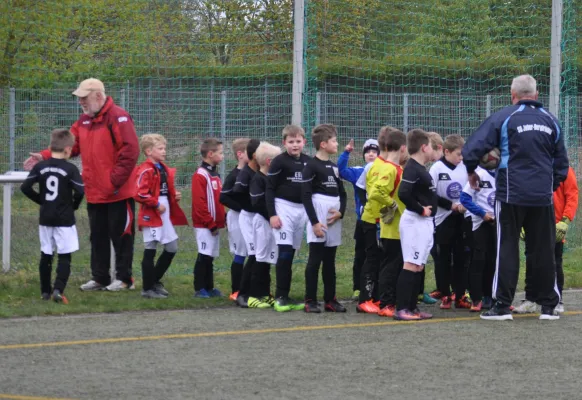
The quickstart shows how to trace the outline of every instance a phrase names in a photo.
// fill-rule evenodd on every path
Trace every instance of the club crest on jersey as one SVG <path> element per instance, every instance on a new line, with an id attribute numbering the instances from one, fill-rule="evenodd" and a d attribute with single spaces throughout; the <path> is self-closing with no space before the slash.
<path id="1" fill-rule="evenodd" d="M 488 204 L 492 207 L 496 206 L 495 205 L 495 192 L 491 192 L 493 193 L 490 193 L 487 199 Z"/>
<path id="2" fill-rule="evenodd" d="M 218 189 L 218 185 L 216 181 L 213 180 L 212 183 L 212 187 L 215 191 L 216 190 Z"/>
<path id="3" fill-rule="evenodd" d="M 487 181 L 481 181 L 479 185 L 480 188 L 491 189 L 492 189 L 492 185 L 491 182 Z"/>
<path id="4" fill-rule="evenodd" d="M 448 173 L 439 173 L 438 180 L 441 181 L 450 181 L 451 179 Z"/>
<path id="5" fill-rule="evenodd" d="M 456 199 L 460 198 L 460 195 L 463 188 L 462 187 L 459 182 L 453 182 L 447 187 L 446 192 L 448 197 L 452 199 Z"/>
<path id="6" fill-rule="evenodd" d="M 338 177 L 339 179 L 339 169 L 336 167 L 332 167 L 335 175 L 337 179 Z"/>

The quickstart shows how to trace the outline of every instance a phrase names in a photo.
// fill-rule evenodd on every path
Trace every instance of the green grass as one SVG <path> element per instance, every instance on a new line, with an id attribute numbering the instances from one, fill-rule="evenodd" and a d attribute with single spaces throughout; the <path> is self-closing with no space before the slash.
<path id="1" fill-rule="evenodd" d="M 136 290 L 115 293 L 103 292 L 81 292 L 78 288 L 88 277 L 88 270 L 82 274 L 74 270 L 66 292 L 70 304 L 66 306 L 40 300 L 38 273 L 30 270 L 22 270 L 0 275 L 0 317 L 56 315 L 83 313 L 114 312 L 148 310 L 178 310 L 224 306 L 232 304 L 227 298 L 203 300 L 192 298 L 193 290 L 193 279 L 190 271 L 182 270 L 178 267 L 163 281 L 172 295 L 166 300 L 143 300 L 140 295 L 141 282 L 137 271 Z M 582 288 L 582 248 L 564 253 L 565 288 Z M 349 299 L 352 294 L 352 286 L 351 263 L 341 262 L 337 266 L 337 294 L 339 299 Z M 299 299 L 303 298 L 304 290 L 304 263 L 305 251 L 298 255 L 299 260 L 293 267 L 292 297 Z M 230 289 L 230 276 L 228 271 L 222 270 L 215 274 L 216 286 L 226 294 Z M 428 264 L 427 269 L 426 291 L 434 289 L 434 278 L 432 265 Z M 522 289 L 525 269 L 523 265 L 520 271 L 520 290 Z M 275 282 L 274 268 L 272 269 L 272 286 Z M 319 299 L 322 294 L 322 284 L 320 283 Z"/>

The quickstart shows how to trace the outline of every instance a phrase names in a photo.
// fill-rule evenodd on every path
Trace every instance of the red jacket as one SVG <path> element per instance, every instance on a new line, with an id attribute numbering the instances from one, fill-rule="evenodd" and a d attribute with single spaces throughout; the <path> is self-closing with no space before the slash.
<path id="1" fill-rule="evenodd" d="M 147 160 L 137 168 L 137 178 L 136 183 L 137 189 L 137 193 L 134 197 L 136 201 L 140 203 L 138 218 L 138 226 L 141 231 L 141 227 L 158 227 L 163 225 L 160 213 L 157 209 L 158 205 L 160 188 L 160 174 L 157 167 L 149 160 Z M 174 226 L 184 225 L 188 225 L 188 220 L 176 199 L 175 178 L 176 168 L 170 168 L 163 163 L 160 163 L 167 173 L 168 197 L 168 202 L 171 208 L 165 212 L 170 212 L 170 220 Z"/>
<path id="2" fill-rule="evenodd" d="M 140 152 L 137 136 L 132 118 L 125 110 L 115 105 L 111 97 L 107 97 L 105 105 L 96 116 L 92 117 L 84 114 L 72 125 L 71 130 L 76 139 L 71 156 L 73 157 L 81 155 L 82 167 L 82 175 L 85 186 L 85 192 L 88 203 L 109 203 L 131 198 L 135 193 L 135 169 Z M 51 150 L 45 150 L 41 152 L 43 159 L 49 159 Z"/>
<path id="3" fill-rule="evenodd" d="M 212 230 L 220 229 L 225 227 L 226 215 L 224 207 L 219 201 L 222 185 L 220 177 L 216 171 L 216 167 L 213 167 L 208 164 L 203 162 L 192 176 L 192 214 L 193 226 L 197 228 L 206 228 Z"/>
<path id="4" fill-rule="evenodd" d="M 570 167 L 565 181 L 563 181 L 553 195 L 554 202 L 555 218 L 557 224 L 563 217 L 567 217 L 571 222 L 574 218 L 578 207 L 578 200 L 579 192 L 575 173 L 572 167 Z"/>

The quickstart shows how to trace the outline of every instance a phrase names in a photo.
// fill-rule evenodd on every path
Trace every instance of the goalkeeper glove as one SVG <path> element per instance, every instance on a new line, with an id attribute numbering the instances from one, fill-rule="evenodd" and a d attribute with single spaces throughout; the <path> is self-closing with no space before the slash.
<path id="1" fill-rule="evenodd" d="M 556 224 L 556 243 L 562 242 L 565 239 L 569 224 L 570 220 L 566 217 L 563 217 L 561 221 Z"/>
<path id="2" fill-rule="evenodd" d="M 384 224 L 390 224 L 394 219 L 396 211 L 398 207 L 397 202 L 393 201 L 392 205 L 381 208 L 380 211 L 381 219 Z"/>

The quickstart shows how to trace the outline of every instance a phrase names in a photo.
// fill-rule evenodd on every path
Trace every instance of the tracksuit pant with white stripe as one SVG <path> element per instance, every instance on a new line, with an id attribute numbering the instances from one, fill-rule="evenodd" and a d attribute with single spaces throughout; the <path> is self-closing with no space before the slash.
<path id="1" fill-rule="evenodd" d="M 554 256 L 555 236 L 555 219 L 553 205 L 534 207 L 515 205 L 497 201 L 495 209 L 496 215 L 498 240 L 497 247 L 496 269 L 493 284 L 493 296 L 504 308 L 512 304 L 518 280 L 520 260 L 519 238 L 522 226 L 525 232 L 527 248 L 531 250 L 532 284 L 537 294 L 537 303 L 543 306 L 555 307 L 559 301 L 559 294 L 556 283 L 556 268 Z"/>

